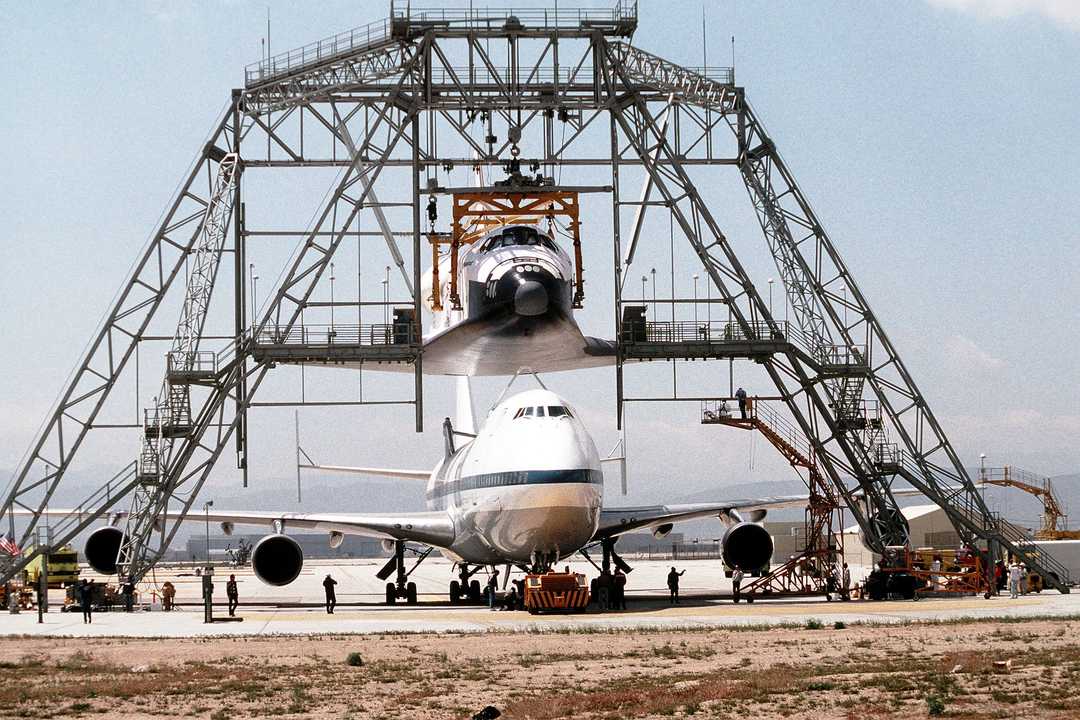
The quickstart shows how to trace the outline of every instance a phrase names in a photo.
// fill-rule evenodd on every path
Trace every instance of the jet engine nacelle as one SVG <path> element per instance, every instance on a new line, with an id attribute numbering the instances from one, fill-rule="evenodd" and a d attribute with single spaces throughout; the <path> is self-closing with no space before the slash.
<path id="1" fill-rule="evenodd" d="M 749 522 L 742 522 L 729 527 L 725 533 L 722 543 L 722 557 L 727 566 L 741 570 L 745 573 L 756 572 L 767 565 L 772 557 L 774 548 L 771 536 L 763 526 Z"/>
<path id="2" fill-rule="evenodd" d="M 667 536 L 673 530 L 673 523 L 666 523 L 653 528 L 652 533 L 655 539 L 661 539 Z"/>
<path id="3" fill-rule="evenodd" d="M 284 586 L 294 581 L 301 571 L 303 564 L 303 553 L 298 543 L 293 539 L 283 534 L 272 534 L 262 538 L 254 547 L 251 558 L 252 568 L 257 577 L 265 583 L 274 586 Z"/>
<path id="4" fill-rule="evenodd" d="M 88 538 L 84 547 L 84 555 L 87 562 L 94 571 L 106 575 L 111 575 L 117 573 L 117 561 L 124 534 L 119 527 L 107 526 L 94 531 Z"/>

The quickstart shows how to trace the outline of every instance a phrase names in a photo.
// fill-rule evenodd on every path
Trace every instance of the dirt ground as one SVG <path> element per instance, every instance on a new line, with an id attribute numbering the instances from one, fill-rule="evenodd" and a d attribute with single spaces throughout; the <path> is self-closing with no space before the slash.
<path id="1" fill-rule="evenodd" d="M 837 627 L 812 621 L 799 628 L 717 630 L 447 634 L 181 639 L 3 639 L 0 644 L 0 717 L 225 718 L 468 718 L 489 704 L 509 719 L 702 717 L 707 718 L 816 718 L 928 717 L 978 718 L 1019 717 L 1080 718 L 1080 619 L 987 622 Z"/>

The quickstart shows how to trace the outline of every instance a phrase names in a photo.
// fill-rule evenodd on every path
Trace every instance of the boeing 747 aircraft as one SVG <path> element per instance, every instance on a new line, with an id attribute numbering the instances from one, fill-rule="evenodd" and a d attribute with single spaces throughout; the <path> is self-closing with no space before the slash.
<path id="1" fill-rule="evenodd" d="M 287 585 L 299 575 L 304 561 L 300 546 L 287 533 L 299 529 L 325 530 L 333 547 L 349 534 L 382 538 L 388 550 L 396 552 L 378 576 L 385 581 L 396 573 L 396 582 L 387 582 L 387 602 L 401 598 L 415 603 L 416 592 L 405 571 L 406 543 L 436 549 L 457 564 L 458 578 L 449 586 L 452 601 L 478 590 L 478 583 L 469 579 L 479 568 L 507 564 L 539 571 L 596 543 L 610 560 L 616 538 L 623 533 L 649 527 L 659 538 L 670 532 L 675 522 L 714 516 L 724 522 L 723 557 L 729 567 L 755 573 L 768 563 L 774 549 L 771 537 L 760 523 L 769 508 L 805 506 L 806 495 L 736 499 L 712 503 L 621 508 L 604 508 L 602 464 L 592 438 L 571 404 L 547 388 L 524 391 L 497 404 L 474 433 L 470 399 L 467 395 L 468 379 L 460 378 L 458 429 L 445 428 L 446 456 L 431 471 L 372 468 L 323 468 L 427 482 L 427 511 L 388 514 L 261 512 L 214 510 L 188 519 L 220 523 L 226 534 L 237 524 L 264 525 L 272 531 L 253 548 L 252 566 L 259 578 L 271 585 Z M 114 573 L 122 532 L 114 515 L 114 525 L 96 530 L 84 548 L 87 560 L 96 570 Z"/>

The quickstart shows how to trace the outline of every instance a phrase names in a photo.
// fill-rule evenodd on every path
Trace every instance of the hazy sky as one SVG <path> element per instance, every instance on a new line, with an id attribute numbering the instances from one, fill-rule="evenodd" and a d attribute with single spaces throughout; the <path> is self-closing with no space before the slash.
<path id="1" fill-rule="evenodd" d="M 1080 108 L 1080 14 L 1073 3 L 1048 0 L 935 0 L 924 3 L 717 2 L 708 6 L 709 63 L 728 63 L 734 34 L 738 78 L 965 462 L 1013 463 L 1046 474 L 1073 472 L 1080 466 L 1080 371 L 1077 360 L 1080 248 L 1080 150 L 1076 140 Z M 14 468 L 207 132 L 242 79 L 244 64 L 259 60 L 267 3 L 25 3 L 0 1 L 0 59 L 5 65 L 0 113 L 0 210 L 6 227 L 0 288 L 5 352 L 0 353 L 0 480 Z M 633 500 L 652 501 L 730 484 L 791 477 L 781 461 L 752 436 L 697 425 L 697 405 L 631 407 L 628 418 Z M 325 461 L 426 467 L 441 453 L 438 423 L 449 410 L 449 383 L 429 381 L 428 433 L 411 433 L 411 409 L 354 409 L 303 414 L 304 441 Z M 386 16 L 386 3 L 325 2 L 315 4 L 269 3 L 275 53 Z M 636 45 L 677 63 L 701 64 L 701 4 L 642 1 Z M 584 219 L 591 295 L 581 323 L 590 334 L 610 335 L 610 249 L 604 242 L 611 215 L 607 206 Z M 285 484 L 292 475 L 292 411 L 266 410 L 253 423 L 252 472 L 256 482 Z M 612 372 L 596 370 L 546 378 L 549 385 L 580 405 L 604 454 L 614 442 Z M 730 189 L 712 208 L 739 250 L 746 249 L 758 283 L 772 274 L 745 192 L 732 171 Z M 136 440 L 117 432 L 116 450 L 91 459 L 103 470 L 134 454 Z M 353 375 L 324 371 L 309 378 L 311 387 L 329 392 L 356 385 Z M 726 365 L 696 365 L 690 376 L 726 389 Z M 669 369 L 642 368 L 636 395 L 667 381 Z M 736 366 L 736 382 L 763 394 L 754 368 Z M 646 253 L 637 271 L 667 261 L 660 246 Z M 676 287 L 688 295 L 693 267 L 677 267 Z M 492 402 L 503 382 L 480 383 L 481 404 Z M 211 487 L 236 489 L 226 461 Z M 297 217 L 309 218 L 317 204 L 297 198 Z M 374 393 L 380 378 L 365 372 L 365 391 Z M 265 265 L 262 284 L 278 273 Z"/>

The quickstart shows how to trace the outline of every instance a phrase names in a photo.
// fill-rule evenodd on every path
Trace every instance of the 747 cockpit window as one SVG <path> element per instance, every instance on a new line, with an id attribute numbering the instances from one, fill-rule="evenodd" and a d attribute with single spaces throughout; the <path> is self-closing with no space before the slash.
<path id="1" fill-rule="evenodd" d="M 527 407 L 519 408 L 514 415 L 513 419 L 523 418 L 540 417 L 573 417 L 569 409 L 563 406 L 539 406 L 535 407 Z"/>

